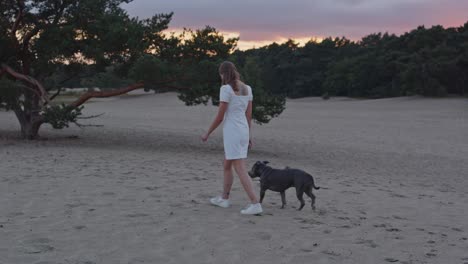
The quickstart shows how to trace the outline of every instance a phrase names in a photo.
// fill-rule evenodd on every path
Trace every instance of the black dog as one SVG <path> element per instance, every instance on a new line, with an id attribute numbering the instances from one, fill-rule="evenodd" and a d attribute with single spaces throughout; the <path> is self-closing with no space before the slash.
<path id="1" fill-rule="evenodd" d="M 303 193 L 306 193 L 312 200 L 311 206 L 314 211 L 315 209 L 315 196 L 312 192 L 312 188 L 318 190 L 320 187 L 315 186 L 313 178 L 310 174 L 298 169 L 294 169 L 287 167 L 284 169 L 274 169 L 268 166 L 267 167 L 268 161 L 262 161 L 264 162 L 257 161 L 248 173 L 251 178 L 260 177 L 261 188 L 260 195 L 260 204 L 263 200 L 266 190 L 272 190 L 270 191 L 280 192 L 282 200 L 282 210 L 286 204 L 285 195 L 285 191 L 291 187 L 295 187 L 297 197 L 301 204 L 298 210 L 301 210 L 305 204 L 303 197 Z"/>

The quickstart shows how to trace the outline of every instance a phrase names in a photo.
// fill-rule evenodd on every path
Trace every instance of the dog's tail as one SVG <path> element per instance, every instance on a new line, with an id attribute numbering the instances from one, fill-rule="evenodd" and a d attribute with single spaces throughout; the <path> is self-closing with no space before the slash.
<path id="1" fill-rule="evenodd" d="M 321 188 L 317 186 L 316 186 L 314 181 L 312 178 L 312 184 L 311 185 L 314 189 L 318 190 Z"/>

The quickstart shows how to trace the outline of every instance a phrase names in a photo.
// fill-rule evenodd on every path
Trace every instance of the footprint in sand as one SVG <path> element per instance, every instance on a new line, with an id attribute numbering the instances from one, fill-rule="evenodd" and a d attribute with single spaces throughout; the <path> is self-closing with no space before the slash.
<path id="1" fill-rule="evenodd" d="M 308 219 L 299 217 L 295 217 L 294 220 L 296 220 L 300 223 L 312 225 L 319 225 L 323 224 L 322 222 L 312 219 Z"/>
<path id="2" fill-rule="evenodd" d="M 134 218 L 141 217 L 145 217 L 150 215 L 141 213 L 136 213 L 134 214 L 127 214 L 126 217 Z"/>
<path id="3" fill-rule="evenodd" d="M 17 216 L 21 216 L 25 214 L 22 212 L 13 212 L 15 213 L 11 213 L 7 215 L 7 217 L 12 218 L 16 217 Z"/>
<path id="4" fill-rule="evenodd" d="M 406 218 L 395 215 L 391 216 L 395 219 L 400 220 L 409 220 Z"/>
<path id="5" fill-rule="evenodd" d="M 261 239 L 262 240 L 271 240 L 272 236 L 268 233 L 264 232 L 258 232 L 254 235 L 257 237 Z"/>
<path id="6" fill-rule="evenodd" d="M 377 228 L 385 228 L 386 226 L 386 224 L 374 224 L 373 226 Z"/>
<path id="7" fill-rule="evenodd" d="M 437 250 L 432 249 L 430 252 L 425 254 L 425 256 L 429 258 L 435 257 L 437 256 L 436 252 L 437 254 Z"/>
<path id="8" fill-rule="evenodd" d="M 341 191 L 341 193 L 346 194 L 356 194 L 354 195 L 362 194 L 360 192 L 354 191 L 350 191 L 344 190 L 346 191 Z"/>
<path id="9" fill-rule="evenodd" d="M 168 205 L 171 207 L 182 208 L 186 205 L 185 204 L 181 203 L 173 203 Z"/>
<path id="10" fill-rule="evenodd" d="M 54 247 L 49 245 L 51 242 L 51 240 L 47 238 L 37 238 L 39 239 L 34 239 L 26 241 L 23 243 L 22 248 L 23 246 L 23 251 L 28 254 L 36 254 L 49 252 L 54 250 L 55 248 Z"/>
<path id="11" fill-rule="evenodd" d="M 96 264 L 96 262 L 90 261 L 78 261 L 74 263 L 78 264 Z"/>
<path id="12" fill-rule="evenodd" d="M 356 241 L 355 244 L 363 245 L 373 248 L 375 248 L 379 246 L 372 240 L 368 240 L 360 239 Z"/>
<path id="13" fill-rule="evenodd" d="M 407 196 L 391 192 L 390 193 L 391 198 L 392 197 L 403 198 L 409 198 Z"/>
<path id="14" fill-rule="evenodd" d="M 315 213 L 320 216 L 323 216 L 327 214 L 327 211 L 324 209 L 316 209 Z"/>
<path id="15" fill-rule="evenodd" d="M 337 252 L 330 250 L 325 250 L 321 252 L 321 253 L 332 256 L 341 256 L 341 254 Z"/>
<path id="16" fill-rule="evenodd" d="M 153 193 L 149 195 L 150 197 L 155 198 L 160 198 L 164 196 L 161 194 L 160 194 Z"/>
<path id="17" fill-rule="evenodd" d="M 76 208 L 81 206 L 85 206 L 88 204 L 82 203 L 75 203 L 73 204 L 66 204 L 65 206 L 71 209 Z"/>

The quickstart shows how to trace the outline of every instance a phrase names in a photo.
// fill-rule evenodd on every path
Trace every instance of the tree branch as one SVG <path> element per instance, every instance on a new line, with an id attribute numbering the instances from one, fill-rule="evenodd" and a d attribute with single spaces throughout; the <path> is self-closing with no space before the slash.
<path id="1" fill-rule="evenodd" d="M 29 84 L 36 88 L 36 90 L 34 89 L 29 89 L 35 92 L 34 93 L 46 103 L 49 103 L 49 99 L 46 91 L 40 82 L 39 82 L 35 79 L 31 77 L 17 72 L 8 66 L 4 64 L 2 64 L 0 68 L 1 69 L 0 73 L 2 73 L 0 75 L 6 73 L 18 80 L 20 80 Z"/>
<path id="2" fill-rule="evenodd" d="M 17 0 L 18 8 L 18 13 L 15 21 L 11 30 L 11 37 L 16 40 L 16 33 L 18 29 L 19 25 L 23 18 L 24 5 L 24 1 L 22 0 Z M 16 44 L 19 42 L 15 41 Z"/>
<path id="3" fill-rule="evenodd" d="M 128 92 L 139 89 L 143 87 L 144 87 L 144 83 L 140 82 L 129 86 L 127 87 L 115 90 L 108 91 L 94 92 L 88 92 L 79 97 L 79 98 L 70 104 L 70 106 L 76 107 L 80 106 L 90 99 L 93 98 L 104 98 L 116 96 L 128 93 Z"/>
<path id="4" fill-rule="evenodd" d="M 59 88 L 55 94 L 50 97 L 50 101 L 54 100 L 57 96 L 61 93 L 62 87 L 59 87 Z"/>
<path id="5" fill-rule="evenodd" d="M 183 87 L 172 85 L 165 85 L 160 88 L 167 88 L 177 90 L 189 90 L 192 88 Z"/>
<path id="6" fill-rule="evenodd" d="M 99 117 L 105 114 L 103 113 L 101 113 L 101 114 L 89 116 L 81 117 L 77 117 L 77 119 L 91 119 Z"/>
<path id="7" fill-rule="evenodd" d="M 40 29 L 41 29 L 39 25 L 35 25 L 37 26 L 27 34 L 24 36 L 22 46 L 23 44 L 22 50 L 23 48 L 23 52 L 26 52 L 27 48 L 28 50 L 30 40 L 38 33 L 39 33 Z"/>
<path id="8" fill-rule="evenodd" d="M 83 75 L 80 76 L 80 74 L 76 73 L 77 74 L 72 74 L 72 75 L 66 78 L 65 79 L 60 81 L 57 85 L 62 85 L 66 82 L 78 76 L 81 78 L 83 78 L 88 77 L 93 75 L 92 73 Z M 59 87 L 56 93 L 50 97 L 50 101 L 54 100 L 61 92 L 63 87 Z"/>
<path id="9" fill-rule="evenodd" d="M 103 127 L 103 125 L 84 125 L 77 122 L 73 122 L 76 126 L 80 128 L 87 127 Z"/>
<path id="10" fill-rule="evenodd" d="M 55 26 L 59 22 L 63 15 L 63 12 L 65 8 L 65 2 L 62 2 L 59 8 L 58 7 L 58 12 L 56 13 L 53 21 L 52 24 L 53 25 Z"/>
<path id="11" fill-rule="evenodd" d="M 139 82 L 139 83 L 134 84 L 127 87 L 115 90 L 108 91 L 94 92 L 88 92 L 79 97 L 78 99 L 70 104 L 70 106 L 76 107 L 80 106 L 92 98 L 104 98 L 116 96 L 124 94 L 144 87 L 144 83 L 143 82 Z M 158 85 L 165 84 L 161 87 L 164 88 L 168 88 L 176 90 L 190 89 L 192 88 L 180 87 L 176 86 L 167 84 L 175 81 L 175 79 L 170 79 L 156 84 Z"/>

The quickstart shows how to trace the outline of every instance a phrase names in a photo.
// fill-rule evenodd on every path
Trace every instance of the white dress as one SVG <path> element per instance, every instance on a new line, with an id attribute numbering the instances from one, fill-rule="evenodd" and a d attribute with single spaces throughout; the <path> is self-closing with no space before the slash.
<path id="1" fill-rule="evenodd" d="M 224 152 L 226 160 L 243 159 L 247 158 L 249 139 L 249 125 L 246 116 L 246 112 L 249 101 L 253 100 L 252 90 L 250 86 L 247 86 L 248 91 L 248 95 L 236 95 L 230 85 L 223 85 L 220 89 L 220 101 L 229 103 L 224 116 L 223 131 Z"/>

